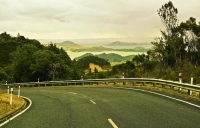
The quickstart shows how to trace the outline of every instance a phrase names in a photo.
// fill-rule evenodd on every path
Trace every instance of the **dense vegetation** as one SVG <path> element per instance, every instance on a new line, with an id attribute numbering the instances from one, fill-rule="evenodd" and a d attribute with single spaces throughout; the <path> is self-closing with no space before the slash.
<path id="1" fill-rule="evenodd" d="M 137 55 L 131 60 L 126 61 L 125 63 L 116 65 L 111 68 L 108 60 L 114 59 L 106 55 L 101 55 L 109 57 L 107 60 L 96 56 L 86 56 L 78 60 L 71 60 L 66 52 L 61 48 L 57 48 L 55 44 L 50 44 L 46 46 L 42 45 L 36 40 L 26 39 L 25 37 L 18 34 L 17 37 L 13 37 L 6 33 L 7 32 L 0 34 L 0 52 L 1 50 L 0 59 L 0 81 L 5 82 L 5 81 L 12 82 L 18 82 L 37 81 L 38 77 L 41 81 L 65 79 L 80 79 L 84 74 L 84 78 L 95 78 L 118 77 L 122 77 L 123 72 L 125 77 L 146 77 L 168 79 L 177 81 L 179 72 L 183 74 L 183 82 L 190 82 L 190 77 L 194 77 L 194 83 L 199 84 L 200 82 L 200 21 L 197 25 L 196 18 L 191 17 L 186 21 L 179 24 L 177 16 L 178 12 L 178 9 L 174 7 L 173 3 L 170 1 L 165 4 L 158 10 L 158 14 L 165 29 L 161 31 L 162 35 L 152 42 L 153 47 L 144 54 Z M 90 63 L 97 64 L 108 71 L 98 72 L 96 69 L 94 73 L 90 72 L 86 73 Z"/>
<path id="2" fill-rule="evenodd" d="M 73 63 L 67 54 L 62 48 L 60 49 L 55 46 L 57 45 L 52 44 L 52 43 L 47 46 L 42 45 L 36 40 L 27 39 L 19 34 L 18 35 L 17 37 L 13 37 L 8 34 L 6 32 L 1 34 L 0 35 L 0 46 L 1 50 L 0 59 L 1 59 L 0 64 L 0 81 L 17 82 L 37 81 L 39 77 L 40 81 L 43 81 L 55 79 L 73 79 L 77 78 L 73 75 L 76 71 L 72 68 L 73 64 Z"/>
<path id="3" fill-rule="evenodd" d="M 111 67 L 110 63 L 106 60 L 101 58 L 99 58 L 95 56 L 86 56 L 88 57 L 84 57 L 78 60 L 75 64 L 75 65 L 78 69 L 82 69 L 86 70 L 89 69 L 89 64 L 92 63 L 96 65 L 98 65 L 104 69 L 110 69 Z"/>

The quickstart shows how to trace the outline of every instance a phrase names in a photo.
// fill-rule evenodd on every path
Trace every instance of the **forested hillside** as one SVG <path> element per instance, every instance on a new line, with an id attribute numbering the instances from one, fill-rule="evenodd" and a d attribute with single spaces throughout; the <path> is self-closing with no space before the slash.
<path id="1" fill-rule="evenodd" d="M 123 56 L 113 53 L 107 53 L 109 54 L 103 53 L 98 55 L 94 55 L 91 53 L 87 53 L 83 55 L 75 58 L 75 60 L 78 60 L 85 57 L 90 56 L 95 56 L 109 61 L 110 62 L 125 62 L 131 60 L 132 60 L 132 58 L 136 55 L 131 55 L 123 57 Z"/>
<path id="2" fill-rule="evenodd" d="M 5 81 L 12 82 L 18 82 L 37 81 L 39 77 L 40 81 L 43 81 L 55 79 L 74 79 L 77 77 L 73 75 L 76 71 L 72 68 L 73 64 L 73 63 L 67 54 L 62 48 L 60 49 L 55 46 L 57 45 L 52 44 L 52 43 L 47 46 L 42 45 L 39 41 L 25 38 L 25 37 L 18 34 L 17 37 L 13 37 L 5 32 L 5 33 L 0 34 L 0 48 L 1 52 L 0 57 L 0 81 L 5 82 Z"/>
<path id="3" fill-rule="evenodd" d="M 78 60 L 75 64 L 77 68 L 85 70 L 87 70 L 91 67 L 89 67 L 90 63 L 97 65 L 99 65 L 102 69 L 107 70 L 111 68 L 111 66 L 109 62 L 107 62 L 109 61 L 95 56 L 86 56 L 88 57 L 84 57 Z"/>

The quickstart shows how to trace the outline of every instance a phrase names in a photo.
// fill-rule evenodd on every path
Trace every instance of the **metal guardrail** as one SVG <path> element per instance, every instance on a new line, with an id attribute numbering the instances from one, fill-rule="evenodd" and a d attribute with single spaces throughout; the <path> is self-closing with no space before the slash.
<path id="1" fill-rule="evenodd" d="M 122 82 L 123 84 L 127 82 L 138 83 L 144 83 L 142 84 L 148 83 L 152 83 L 153 85 L 158 84 L 165 86 L 166 85 L 171 87 L 172 88 L 177 87 L 182 89 L 187 89 L 189 94 L 191 95 L 192 91 L 195 91 L 200 93 L 200 86 L 198 85 L 193 85 L 186 83 L 182 83 L 166 80 L 159 79 L 147 78 L 109 78 L 105 79 L 91 79 L 75 80 L 71 80 L 57 81 L 53 81 L 35 82 L 17 83 L 5 84 L 1 84 L 0 86 L 44 86 L 60 84 L 73 84 L 75 85 L 80 84 L 85 85 L 83 84 L 100 83 L 113 83 Z"/>

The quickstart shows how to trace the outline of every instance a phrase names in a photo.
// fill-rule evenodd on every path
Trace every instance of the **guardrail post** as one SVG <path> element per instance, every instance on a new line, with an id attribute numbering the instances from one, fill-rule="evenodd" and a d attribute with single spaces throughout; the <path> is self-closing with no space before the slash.
<path id="1" fill-rule="evenodd" d="M 126 82 L 123 82 L 123 85 L 126 85 Z"/>
<path id="2" fill-rule="evenodd" d="M 144 87 L 146 84 L 146 82 L 145 82 L 142 83 Z"/>
<path id="3" fill-rule="evenodd" d="M 192 95 L 192 90 L 188 89 L 188 94 L 191 95 Z"/>
<path id="4" fill-rule="evenodd" d="M 199 93 L 199 99 L 200 97 L 200 91 Z"/>
<path id="5" fill-rule="evenodd" d="M 179 83 L 182 83 L 182 73 L 179 73 Z M 179 91 L 183 90 L 181 89 L 183 88 L 179 88 Z"/>
<path id="6" fill-rule="evenodd" d="M 9 86 L 7 86 L 7 92 L 9 95 Z"/>
<path id="7" fill-rule="evenodd" d="M 12 105 L 12 100 L 13 88 L 11 88 L 10 91 L 10 105 Z"/>
<path id="8" fill-rule="evenodd" d="M 182 83 L 182 73 L 179 73 L 179 83 Z"/>
<path id="9" fill-rule="evenodd" d="M 18 98 L 20 95 L 20 87 L 19 85 L 18 92 Z"/>
<path id="10" fill-rule="evenodd" d="M 136 85 L 136 82 L 132 82 L 132 85 Z"/>
<path id="11" fill-rule="evenodd" d="M 192 90 L 188 89 L 188 94 L 191 95 L 192 95 Z M 191 77 L 191 85 L 193 85 L 193 77 Z"/>
<path id="12" fill-rule="evenodd" d="M 191 85 L 193 85 L 193 77 L 191 77 Z"/>
<path id="13" fill-rule="evenodd" d="M 122 74 L 122 78 L 124 78 L 124 71 Z M 123 85 L 126 85 L 125 81 L 124 83 L 123 81 Z"/>

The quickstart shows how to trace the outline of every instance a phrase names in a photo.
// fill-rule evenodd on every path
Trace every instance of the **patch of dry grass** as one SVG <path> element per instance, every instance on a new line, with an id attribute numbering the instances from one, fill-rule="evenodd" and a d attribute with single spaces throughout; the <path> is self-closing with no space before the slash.
<path id="1" fill-rule="evenodd" d="M 0 119 L 14 112 L 22 107 L 25 103 L 24 99 L 21 97 L 19 97 L 15 95 L 13 95 L 12 105 L 10 105 L 10 95 L 6 93 L 1 93 L 0 91 Z"/>

